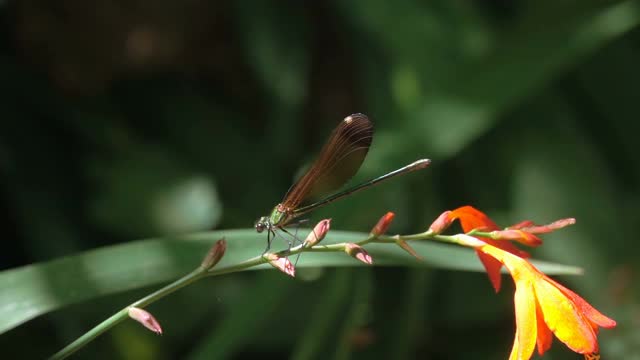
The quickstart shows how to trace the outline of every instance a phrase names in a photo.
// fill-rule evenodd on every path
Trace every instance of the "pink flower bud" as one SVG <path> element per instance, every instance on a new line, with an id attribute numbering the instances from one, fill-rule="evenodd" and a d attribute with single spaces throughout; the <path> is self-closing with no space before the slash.
<path id="1" fill-rule="evenodd" d="M 366 264 L 367 264 L 371 265 L 373 261 L 372 262 L 372 257 L 367 253 L 365 249 L 358 245 L 354 243 L 347 243 L 345 246 L 345 252 L 349 255 Z"/>
<path id="2" fill-rule="evenodd" d="M 446 211 L 439 215 L 439 217 L 430 225 L 429 229 L 430 231 L 436 234 L 440 234 L 441 233 L 449 227 L 454 220 L 454 219 L 451 215 L 451 211 Z"/>
<path id="3" fill-rule="evenodd" d="M 295 268 L 288 258 L 284 257 L 280 257 L 273 253 L 271 253 L 267 255 L 268 257 L 269 263 L 275 268 L 292 277 L 295 277 Z"/>
<path id="4" fill-rule="evenodd" d="M 380 218 L 378 222 L 373 228 L 370 233 L 370 235 L 374 236 L 378 236 L 383 234 L 387 231 L 393 220 L 395 216 L 396 215 L 392 212 L 388 212 Z"/>
<path id="5" fill-rule="evenodd" d="M 576 219 L 574 218 L 564 218 L 566 219 L 561 219 L 551 223 L 546 227 L 556 230 L 572 225 L 576 223 Z"/>
<path id="6" fill-rule="evenodd" d="M 524 231 L 534 234 L 548 233 L 565 227 L 571 225 L 575 224 L 576 220 L 573 218 L 567 218 L 565 219 L 561 219 L 546 225 L 535 225 L 521 229 Z"/>
<path id="7" fill-rule="evenodd" d="M 510 226 L 507 229 L 517 230 L 535 225 L 533 221 L 529 220 L 525 220 Z"/>
<path id="8" fill-rule="evenodd" d="M 317 223 L 313 230 L 309 234 L 304 242 L 304 247 L 310 247 L 314 246 L 320 242 L 326 235 L 330 229 L 330 225 L 331 219 L 324 219 Z"/>
<path id="9" fill-rule="evenodd" d="M 503 230 L 493 231 L 490 233 L 492 239 L 497 240 L 517 241 L 523 244 L 530 246 L 538 246 L 542 244 L 542 240 L 536 236 L 526 231 L 527 228 L 521 230 Z"/>
<path id="10" fill-rule="evenodd" d="M 396 243 L 399 246 L 408 253 L 417 259 L 422 261 L 423 257 L 416 252 L 406 241 L 397 238 Z"/>
<path id="11" fill-rule="evenodd" d="M 162 329 L 160 325 L 154 317 L 150 313 L 143 309 L 135 307 L 129 307 L 128 312 L 129 317 L 139 322 L 148 329 L 157 334 L 162 335 Z"/>
<path id="12" fill-rule="evenodd" d="M 211 248 L 203 260 L 201 264 L 201 269 L 208 270 L 214 267 L 221 259 L 225 253 L 226 249 L 226 242 L 224 238 L 222 238 L 215 243 Z"/>

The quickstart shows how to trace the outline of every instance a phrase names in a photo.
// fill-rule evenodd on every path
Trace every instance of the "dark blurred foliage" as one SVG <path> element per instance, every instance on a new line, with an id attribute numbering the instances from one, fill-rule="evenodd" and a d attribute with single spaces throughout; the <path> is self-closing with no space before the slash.
<path id="1" fill-rule="evenodd" d="M 561 279 L 619 322 L 619 328 L 601 333 L 601 347 L 609 359 L 632 359 L 640 353 L 638 291 L 631 283 L 639 271 L 637 234 L 640 166 L 637 156 L 640 70 L 640 4 L 635 1 L 364 1 L 209 2 L 205 1 L 42 1 L 0 2 L 3 25 L 1 30 L 0 221 L 3 237 L 0 266 L 5 269 L 102 246 L 179 232 L 247 227 L 279 201 L 302 166 L 311 160 L 333 127 L 347 114 L 363 111 L 375 121 L 376 139 L 357 179 L 368 179 L 422 157 L 434 159 L 430 170 L 400 178 L 320 211 L 312 218 L 333 217 L 333 228 L 367 231 L 386 210 L 397 212 L 391 232 L 420 232 L 443 210 L 471 203 L 505 225 L 527 218 L 543 222 L 574 215 L 578 225 L 548 237 L 536 257 L 585 267 L 585 277 Z M 204 281 L 152 306 L 167 335 L 157 338 L 131 322 L 118 326 L 78 354 L 78 358 L 100 359 L 245 358 L 346 358 L 507 359 L 513 337 L 512 284 L 495 296 L 484 275 L 398 268 L 326 270 L 298 282 L 272 272 L 233 275 Z M 2 352 L 10 358 L 42 357 L 57 350 L 115 310 L 153 289 L 141 289 L 73 306 L 36 319 L 0 337 Z M 556 340 L 548 359 L 579 359 Z"/>

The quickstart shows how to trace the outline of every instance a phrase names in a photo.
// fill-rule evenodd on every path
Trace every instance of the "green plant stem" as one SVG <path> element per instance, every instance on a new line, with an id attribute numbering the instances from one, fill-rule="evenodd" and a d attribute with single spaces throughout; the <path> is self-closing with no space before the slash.
<path id="1" fill-rule="evenodd" d="M 128 318 L 128 309 L 131 307 L 137 307 L 141 308 L 194 282 L 207 275 L 205 270 L 198 268 L 198 269 L 158 290 L 127 306 L 114 314 L 77 339 L 55 354 L 49 359 L 53 360 L 64 359 L 80 349 L 88 343 L 120 322 Z"/>
<path id="2" fill-rule="evenodd" d="M 64 359 L 79 350 L 100 335 L 129 317 L 128 312 L 130 307 L 142 308 L 176 291 L 205 277 L 225 274 L 243 270 L 269 262 L 268 253 L 244 261 L 234 265 L 206 270 L 200 267 L 181 278 L 150 294 L 136 301 L 120 310 L 53 355 L 50 359 L 55 360 Z M 428 232 L 409 235 L 396 235 L 392 236 L 382 235 L 372 235 L 356 243 L 361 246 L 370 243 L 394 243 L 401 241 L 426 240 L 430 239 L 450 243 L 461 244 L 454 236 L 438 235 Z M 305 247 L 304 244 L 285 250 L 273 253 L 279 257 L 285 257 L 304 252 L 339 252 L 345 250 L 346 242 L 328 245 L 316 245 L 312 247 Z"/>

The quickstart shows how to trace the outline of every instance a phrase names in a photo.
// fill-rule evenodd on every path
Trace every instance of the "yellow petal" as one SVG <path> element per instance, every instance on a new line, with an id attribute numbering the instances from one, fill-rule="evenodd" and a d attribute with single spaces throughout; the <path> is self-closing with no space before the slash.
<path id="1" fill-rule="evenodd" d="M 515 338 L 511 353 L 509 359 L 510 360 L 521 360 L 518 358 L 519 348 L 520 348 L 518 340 L 519 334 L 518 336 L 518 331 L 516 328 Z"/>
<path id="2" fill-rule="evenodd" d="M 527 279 L 521 279 L 516 282 L 516 289 L 514 298 L 517 330 L 516 333 L 517 338 L 514 344 L 514 348 L 517 352 L 515 359 L 522 360 L 526 360 L 530 359 L 535 347 L 537 336 L 536 303 L 535 295 L 532 283 Z"/>
<path id="3" fill-rule="evenodd" d="M 544 317 L 542 311 L 539 306 L 536 306 L 537 332 L 537 338 L 538 354 L 541 356 L 550 348 L 553 340 L 553 335 L 551 331 L 544 321 Z"/>
<path id="4" fill-rule="evenodd" d="M 556 336 L 561 341 L 574 351 L 580 353 L 590 353 L 596 351 L 597 347 L 597 340 L 590 323 L 577 308 L 574 303 L 567 298 L 560 290 L 543 278 L 539 278 L 534 284 L 537 298 L 543 313 L 544 319 L 549 328 Z"/>

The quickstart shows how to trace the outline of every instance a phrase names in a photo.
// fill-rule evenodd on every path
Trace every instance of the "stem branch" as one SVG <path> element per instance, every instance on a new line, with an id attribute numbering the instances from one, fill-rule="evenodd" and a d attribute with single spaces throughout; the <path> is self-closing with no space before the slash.
<path id="1" fill-rule="evenodd" d="M 53 355 L 50 359 L 55 360 L 64 359 L 79 350 L 101 334 L 128 318 L 128 308 L 133 307 L 142 308 L 180 289 L 205 277 L 225 274 L 240 271 L 269 262 L 265 255 L 254 257 L 234 265 L 206 270 L 200 267 L 181 278 L 150 294 L 136 301 L 120 310 Z M 394 243 L 398 241 L 435 240 L 443 242 L 459 244 L 454 236 L 438 235 L 428 231 L 422 233 L 390 236 L 386 235 L 371 235 L 355 244 L 362 245 L 370 243 Z M 312 247 L 305 247 L 304 244 L 274 253 L 279 257 L 285 257 L 304 252 L 340 252 L 345 250 L 346 242 L 327 245 L 316 245 Z"/>

